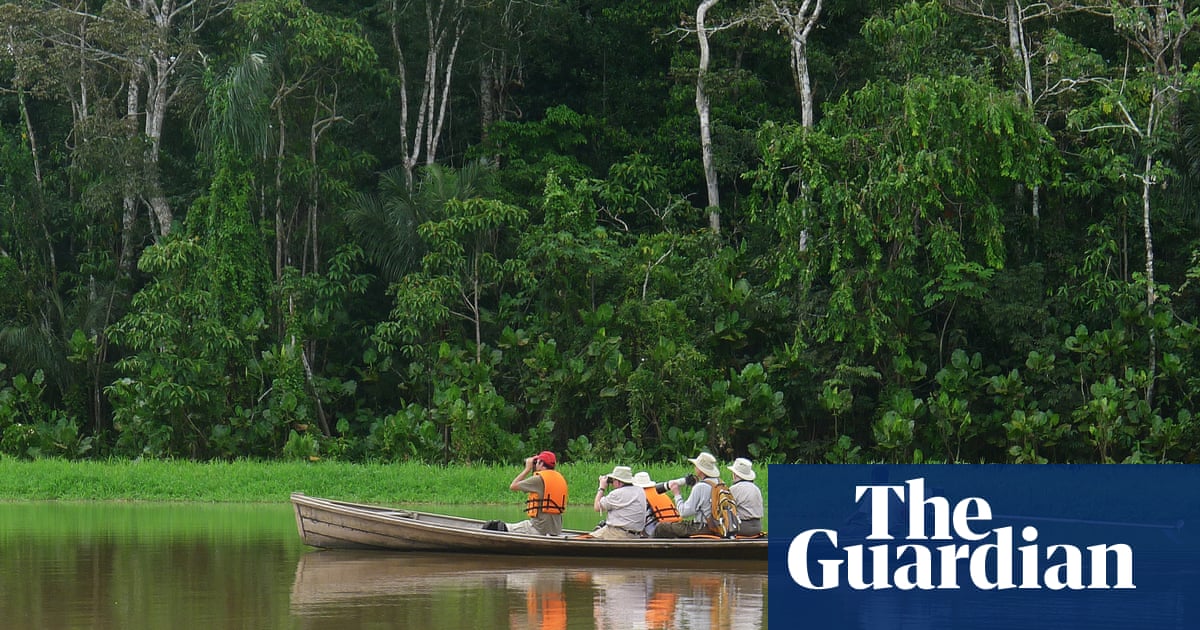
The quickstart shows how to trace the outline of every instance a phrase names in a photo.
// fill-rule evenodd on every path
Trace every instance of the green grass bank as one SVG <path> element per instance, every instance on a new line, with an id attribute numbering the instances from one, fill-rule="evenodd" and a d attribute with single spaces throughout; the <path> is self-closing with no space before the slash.
<path id="1" fill-rule="evenodd" d="M 391 504 L 510 504 L 516 499 L 507 486 L 520 470 L 520 465 L 468 465 L 438 466 L 418 463 L 358 464 L 331 461 L 309 462 L 264 462 L 256 461 L 206 462 L 146 460 L 70 461 L 51 459 L 27 461 L 0 456 L 0 501 L 53 500 L 76 501 L 178 501 L 240 503 L 286 503 L 293 492 L 357 502 Z M 598 476 L 612 471 L 613 463 L 564 463 L 559 468 L 569 482 L 571 503 L 590 506 Z M 679 477 L 692 470 L 686 461 L 678 464 L 631 465 L 634 470 L 647 470 L 656 481 Z M 767 496 L 767 468 L 760 468 L 756 482 Z M 723 477 L 728 483 L 732 475 L 722 466 Z"/>

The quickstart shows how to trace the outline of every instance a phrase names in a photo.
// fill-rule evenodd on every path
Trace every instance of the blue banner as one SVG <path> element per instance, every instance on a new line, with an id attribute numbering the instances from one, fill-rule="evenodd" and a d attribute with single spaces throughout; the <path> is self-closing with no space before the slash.
<path id="1" fill-rule="evenodd" d="M 770 465 L 769 620 L 774 628 L 855 629 L 1071 630 L 1200 629 L 1200 466 L 1168 465 Z"/>

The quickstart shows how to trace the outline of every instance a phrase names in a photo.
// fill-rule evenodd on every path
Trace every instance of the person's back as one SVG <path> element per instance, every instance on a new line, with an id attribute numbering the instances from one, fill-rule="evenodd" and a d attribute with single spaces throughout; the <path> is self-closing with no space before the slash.
<path id="1" fill-rule="evenodd" d="M 761 520 L 765 512 L 765 508 L 761 490 L 754 482 L 756 475 L 749 460 L 745 458 L 737 458 L 729 469 L 733 474 L 733 482 L 729 487 L 735 502 L 739 519 L 738 536 L 756 536 L 762 533 L 762 527 Z"/>
<path id="2" fill-rule="evenodd" d="M 658 491 L 655 483 L 646 471 L 640 471 L 634 477 L 634 485 L 643 489 L 647 502 L 645 532 L 646 536 L 653 536 L 659 522 L 671 523 L 679 522 L 681 518 L 675 504 L 669 495 Z"/>

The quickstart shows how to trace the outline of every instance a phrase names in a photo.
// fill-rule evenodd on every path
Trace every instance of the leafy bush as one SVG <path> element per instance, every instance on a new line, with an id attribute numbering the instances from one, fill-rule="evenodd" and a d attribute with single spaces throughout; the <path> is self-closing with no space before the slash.
<path id="1" fill-rule="evenodd" d="M 82 435 L 78 423 L 61 410 L 53 408 L 44 401 L 45 374 L 39 369 L 32 378 L 17 374 L 9 385 L 0 380 L 0 452 L 23 458 L 58 457 L 69 459 L 78 459 L 86 456 L 92 447 L 93 437 Z M 0 362 L 0 374 L 7 368 Z"/>

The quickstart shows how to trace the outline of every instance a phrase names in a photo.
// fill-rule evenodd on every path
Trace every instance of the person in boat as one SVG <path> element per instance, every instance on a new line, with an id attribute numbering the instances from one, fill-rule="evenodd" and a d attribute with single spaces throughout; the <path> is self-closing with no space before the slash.
<path id="1" fill-rule="evenodd" d="M 697 457 L 688 459 L 694 465 L 693 474 L 681 479 L 676 479 L 666 482 L 666 487 L 673 496 L 675 505 L 681 518 L 690 520 L 681 520 L 677 522 L 659 522 L 654 531 L 654 538 L 685 538 L 697 535 L 710 534 L 720 536 L 719 532 L 710 531 L 708 522 L 712 512 L 712 484 L 723 484 L 715 457 L 707 452 L 701 452 Z M 682 490 L 685 486 L 691 488 L 685 501 L 682 495 Z"/>
<path id="2" fill-rule="evenodd" d="M 752 462 L 745 458 L 737 458 L 728 469 L 733 474 L 733 481 L 730 486 L 730 490 L 734 498 L 739 519 L 738 536 L 757 536 L 762 534 L 762 524 L 761 520 L 764 513 L 764 502 L 761 490 L 754 482 L 756 474 L 752 467 Z"/>
<path id="3" fill-rule="evenodd" d="M 664 492 L 660 492 L 657 488 L 658 485 L 646 471 L 640 471 L 633 477 L 633 485 L 642 489 L 647 501 L 647 507 L 645 519 L 645 536 L 653 536 L 659 522 L 679 522 L 681 518 L 673 500 L 666 492 L 666 486 L 663 485 Z"/>
<path id="4" fill-rule="evenodd" d="M 537 455 L 526 458 L 524 468 L 514 479 L 510 485 L 510 490 L 528 493 L 524 510 L 529 518 L 518 523 L 506 524 L 507 531 L 517 533 L 557 536 L 562 534 L 562 516 L 567 504 L 568 491 L 566 479 L 556 470 L 556 455 L 550 451 L 543 451 Z"/>
<path id="5" fill-rule="evenodd" d="M 591 538 L 610 540 L 634 539 L 643 537 L 647 504 L 644 492 L 633 484 L 634 479 L 630 466 L 615 466 L 611 473 L 599 477 L 599 487 L 595 495 L 593 506 L 595 511 L 605 513 L 605 524 L 590 533 Z"/>

